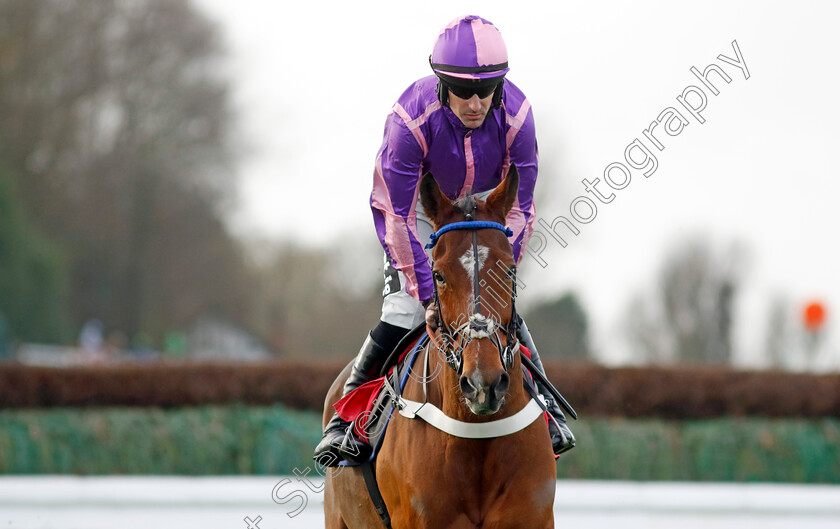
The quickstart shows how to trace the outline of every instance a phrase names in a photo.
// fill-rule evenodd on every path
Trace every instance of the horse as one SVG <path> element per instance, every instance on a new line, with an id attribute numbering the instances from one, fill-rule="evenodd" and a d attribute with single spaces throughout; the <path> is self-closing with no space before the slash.
<path id="1" fill-rule="evenodd" d="M 438 328 L 426 327 L 430 338 L 425 357 L 419 355 L 412 366 L 413 373 L 424 373 L 425 383 L 412 376 L 401 394 L 408 401 L 429 402 L 466 429 L 479 428 L 513 417 L 535 402 L 525 388 L 518 344 L 515 340 L 515 264 L 511 244 L 502 229 L 468 229 L 472 226 L 502 225 L 517 196 L 519 177 L 514 165 L 484 202 L 470 196 L 453 203 L 442 191 L 429 172 L 420 181 L 421 202 L 437 233 L 433 254 L 433 278 L 440 317 Z M 540 417 L 514 433 L 482 438 L 467 438 L 447 433 L 422 420 L 409 418 L 403 411 L 393 414 L 375 461 L 376 478 L 394 529 L 409 528 L 459 529 L 516 528 L 541 529 L 554 528 L 553 509 L 556 480 L 556 469 L 546 421 Z M 384 526 L 366 490 L 362 472 L 356 467 L 340 467 L 327 474 L 324 506 L 326 529 L 358 529 Z M 323 422 L 328 423 L 351 365 L 346 366 L 326 396 Z"/>

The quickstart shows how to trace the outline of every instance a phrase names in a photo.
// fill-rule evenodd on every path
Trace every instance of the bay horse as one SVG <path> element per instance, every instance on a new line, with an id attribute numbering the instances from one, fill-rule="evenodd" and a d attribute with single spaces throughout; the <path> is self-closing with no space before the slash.
<path id="1" fill-rule="evenodd" d="M 409 402 L 427 402 L 467 429 L 509 422 L 534 402 L 525 388 L 518 346 L 501 348 L 516 338 L 505 333 L 514 333 L 515 264 L 511 244 L 502 229 L 468 229 L 472 226 L 502 226 L 517 197 L 519 177 L 513 165 L 504 179 L 483 202 L 471 197 L 452 203 L 429 173 L 420 181 L 421 202 L 437 233 L 433 254 L 433 275 L 441 318 L 438 329 L 427 328 L 433 354 L 418 357 L 412 368 L 414 373 L 437 373 L 423 384 L 411 376 L 402 394 Z M 546 423 L 538 409 L 539 417 L 517 432 L 495 437 L 467 438 L 447 433 L 418 418 L 407 418 L 403 412 L 393 414 L 375 463 L 376 477 L 394 529 L 420 528 L 483 529 L 523 528 L 534 529 L 554 528 L 553 508 L 557 470 Z M 366 490 L 361 471 L 355 467 L 340 467 L 327 474 L 324 505 L 326 529 L 354 529 L 384 527 Z M 349 372 L 349 364 L 334 382 L 326 398 L 323 422 L 328 423 Z M 490 296 L 487 291 L 488 284 L 497 286 Z M 497 284 L 499 279 L 506 283 L 506 289 Z M 441 230 L 448 226 L 460 229 Z"/>

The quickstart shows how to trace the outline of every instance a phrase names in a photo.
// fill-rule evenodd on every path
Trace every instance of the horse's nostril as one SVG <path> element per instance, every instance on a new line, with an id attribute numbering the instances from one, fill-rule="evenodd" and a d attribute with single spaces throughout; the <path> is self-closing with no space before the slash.
<path id="1" fill-rule="evenodd" d="M 507 392 L 509 385 L 510 380 L 509 375 L 504 371 L 496 380 L 491 386 L 492 392 L 496 398 L 500 398 L 504 396 Z"/>
<path id="2" fill-rule="evenodd" d="M 473 386 L 470 380 L 467 376 L 460 376 L 460 386 L 462 394 L 466 397 L 469 397 L 475 394 L 476 390 Z"/>

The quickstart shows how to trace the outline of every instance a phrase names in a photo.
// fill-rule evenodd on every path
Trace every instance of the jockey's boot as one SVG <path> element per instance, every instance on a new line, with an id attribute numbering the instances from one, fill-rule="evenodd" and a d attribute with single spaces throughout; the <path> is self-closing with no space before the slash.
<path id="1" fill-rule="evenodd" d="M 534 381 L 538 391 L 544 397 L 547 410 L 553 420 L 549 421 L 549 431 L 554 452 L 556 456 L 575 447 L 576 441 L 574 436 L 568 427 L 565 416 L 555 400 L 540 380 L 534 377 Z M 520 318 L 517 333 L 518 338 L 531 352 L 531 359 L 536 368 L 545 376 L 545 371 L 532 338 L 524 321 Z"/>
<path id="2" fill-rule="evenodd" d="M 335 412 L 325 428 L 323 438 L 315 448 L 314 459 L 325 466 L 334 468 L 342 460 L 357 462 L 365 461 L 370 455 L 372 447 L 360 439 L 354 432 L 350 422 L 344 421 Z M 387 357 L 388 352 L 377 344 L 369 333 L 354 362 L 349 376 L 343 387 L 342 397 L 371 379 L 377 374 L 377 369 Z"/>

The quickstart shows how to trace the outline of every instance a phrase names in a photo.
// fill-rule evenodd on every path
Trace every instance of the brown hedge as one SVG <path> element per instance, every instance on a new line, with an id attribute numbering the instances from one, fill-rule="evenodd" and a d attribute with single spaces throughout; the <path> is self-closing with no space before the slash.
<path id="1" fill-rule="evenodd" d="M 162 364 L 59 368 L 34 367 L 9 364 L 0 364 L 0 404 L 3 408 L 67 406 L 147 406 L 172 407 L 227 403 L 260 404 L 282 403 L 292 408 L 320 410 L 327 390 L 344 364 L 297 361 L 254 365 L 228 364 Z M 657 417 L 679 419 L 727 416 L 808 417 L 840 417 L 840 374 L 808 374 L 773 371 L 740 371 L 723 368 L 693 367 L 610 368 L 588 364 L 551 364 L 546 365 L 547 374 L 582 416 Z"/>
<path id="2" fill-rule="evenodd" d="M 740 371 L 727 368 L 687 367 L 610 368 L 583 364 L 564 365 L 551 364 L 546 366 L 547 375 L 581 414 L 631 417 L 656 417 L 676 419 L 697 419 L 726 416 L 807 417 L 840 417 L 840 374 L 812 374 L 775 371 Z"/>
<path id="3" fill-rule="evenodd" d="M 305 362 L 284 362 L 260 364 L 233 364 L 213 363 L 191 364 L 129 364 L 108 366 L 55 368 L 14 365 L 0 365 L 0 407 L 101 406 L 142 406 L 173 407 L 227 403 L 268 404 L 279 402 L 296 409 L 320 409 L 328 389 L 345 364 Z"/>

